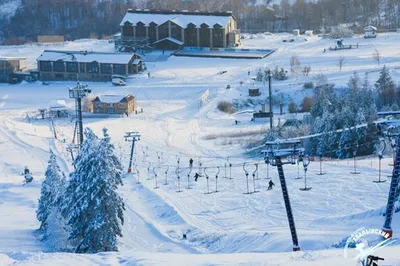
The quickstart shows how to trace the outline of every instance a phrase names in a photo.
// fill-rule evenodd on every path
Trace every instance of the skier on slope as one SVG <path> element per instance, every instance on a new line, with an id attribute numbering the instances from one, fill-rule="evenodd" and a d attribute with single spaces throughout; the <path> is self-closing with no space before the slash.
<path id="1" fill-rule="evenodd" d="M 30 172 L 29 168 L 26 165 L 24 168 L 24 173 L 23 173 L 25 180 L 24 179 L 24 184 L 29 183 L 33 181 L 33 177 Z"/>
<path id="2" fill-rule="evenodd" d="M 268 190 L 271 190 L 274 185 L 275 187 L 275 185 L 272 181 L 271 179 L 269 182 Z"/>
<path id="3" fill-rule="evenodd" d="M 195 182 L 197 182 L 197 180 L 200 176 L 197 172 L 194 177 L 195 178 Z"/>
<path id="4" fill-rule="evenodd" d="M 194 162 L 192 158 L 189 160 L 189 167 L 192 168 L 193 166 L 193 162 Z"/>

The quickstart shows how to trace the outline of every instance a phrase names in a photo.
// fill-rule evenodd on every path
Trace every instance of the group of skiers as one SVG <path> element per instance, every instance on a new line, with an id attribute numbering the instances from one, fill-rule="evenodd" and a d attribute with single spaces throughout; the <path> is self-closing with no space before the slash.
<path id="1" fill-rule="evenodd" d="M 268 189 L 266 190 L 272 190 L 272 189 L 275 185 L 273 181 L 271 179 L 269 182 Z M 201 174 L 197 173 L 195 173 L 194 178 L 195 182 L 197 182 L 198 178 L 201 177 Z M 193 162 L 194 162 L 192 158 L 189 161 L 189 167 L 192 168 L 193 166 Z"/>

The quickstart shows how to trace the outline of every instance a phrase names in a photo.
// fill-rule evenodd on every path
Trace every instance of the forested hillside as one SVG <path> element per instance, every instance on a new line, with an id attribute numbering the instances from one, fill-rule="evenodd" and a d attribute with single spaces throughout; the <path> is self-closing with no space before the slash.
<path id="1" fill-rule="evenodd" d="M 239 21 L 239 26 L 243 32 L 278 31 L 286 31 L 294 28 L 319 30 L 323 26 L 328 28 L 342 22 L 360 28 L 367 24 L 377 25 L 381 29 L 394 29 L 400 26 L 400 0 L 270 0 L 223 0 L 219 1 L 209 0 L 76 0 L 0 0 L 0 38 L 6 43 L 35 40 L 37 35 L 44 34 L 63 34 L 68 39 L 84 38 L 91 35 L 100 37 L 112 34 L 119 30 L 118 25 L 127 8 L 172 9 L 220 11 L 232 10 Z"/>

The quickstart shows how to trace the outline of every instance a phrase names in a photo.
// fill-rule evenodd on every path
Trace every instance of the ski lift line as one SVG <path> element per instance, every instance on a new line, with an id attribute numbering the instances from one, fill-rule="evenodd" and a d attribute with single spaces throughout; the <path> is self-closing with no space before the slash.
<path id="1" fill-rule="evenodd" d="M 366 123 L 363 123 L 365 124 L 360 124 L 352 127 L 348 127 L 340 129 L 334 131 L 318 133 L 300 137 L 285 139 L 277 140 L 277 141 L 289 143 L 290 142 L 298 141 L 315 138 L 318 137 L 335 133 L 342 133 L 340 132 L 356 129 L 367 127 L 370 124 Z M 171 155 L 182 156 L 187 158 L 191 158 L 200 157 L 198 156 L 193 156 L 186 153 L 167 153 Z M 200 156 L 202 158 L 211 159 L 209 160 L 216 159 L 226 160 L 226 156 Z M 386 123 L 389 121 L 387 120 L 378 120 L 380 121 L 375 121 L 374 124 L 379 124 Z M 248 150 L 249 151 L 253 151 L 258 149 L 264 146 L 264 144 Z M 377 129 L 376 131 L 370 132 L 364 135 L 366 136 L 375 134 L 379 132 Z M 159 150 L 148 148 L 148 150 L 150 150 L 156 153 L 160 151 Z M 242 158 L 242 156 L 229 156 L 229 158 Z"/>
<path id="2" fill-rule="evenodd" d="M 338 133 L 342 133 L 343 131 L 347 131 L 366 127 L 370 124 L 368 123 L 364 123 L 366 124 L 360 124 L 352 127 L 348 127 L 340 129 L 333 131 L 318 133 L 313 134 L 299 137 L 284 139 L 278 140 L 283 142 L 298 141 L 315 138 L 318 137 L 331 134 Z M 388 120 L 380 120 L 378 121 L 374 121 L 373 123 L 377 125 L 379 124 L 388 123 Z M 263 147 L 265 145 L 261 145 L 259 146 L 258 146 L 248 150 L 249 151 L 253 151 Z M 369 135 L 374 134 L 379 132 L 379 130 L 377 130 L 364 135 Z"/>
<path id="3" fill-rule="evenodd" d="M 239 168 L 237 167 L 243 167 L 243 164 L 253 164 L 253 165 L 261 161 L 262 160 L 259 160 L 255 161 L 244 161 L 235 163 L 231 163 L 231 167 Z M 374 142 L 370 141 L 362 144 L 346 146 L 345 149 L 348 150 L 354 148 L 360 148 L 369 145 L 374 144 L 372 143 Z M 163 167 L 167 167 L 167 166 L 173 169 L 176 168 L 184 171 L 192 169 L 188 166 L 181 166 L 173 165 L 163 164 Z M 225 164 L 219 165 L 220 164 L 217 165 L 205 166 L 209 169 L 217 169 L 218 167 L 223 168 L 224 168 Z M 136 164 L 144 168 L 150 168 L 149 164 Z M 324 154 L 336 152 L 337 150 L 338 149 L 334 149 L 332 150 L 328 150 L 324 152 Z M 287 152 L 292 151 L 294 150 L 292 149 L 287 149 Z M 346 160 L 344 159 L 338 159 L 341 160 Z M 203 164 L 202 167 L 204 166 Z"/>
<path id="4" fill-rule="evenodd" d="M 358 127 L 347 128 L 336 131 L 334 131 L 330 133 L 322 133 L 306 136 L 302 138 L 305 139 L 309 137 L 316 137 L 321 136 L 326 134 L 330 134 L 334 132 L 341 132 L 345 130 L 349 130 L 353 128 L 361 128 L 362 126 L 362 125 Z M 348 150 L 354 148 L 358 148 L 363 147 L 369 145 L 373 143 L 372 141 L 368 142 L 365 142 L 362 144 L 346 146 L 344 149 Z M 297 138 L 298 139 L 293 139 L 279 140 L 278 142 L 284 144 L 296 142 L 296 143 L 300 140 Z M 233 167 L 238 167 L 242 166 L 244 162 L 240 162 L 236 163 L 230 163 L 232 168 Z M 380 130 L 375 130 L 377 131 L 370 132 L 364 135 L 365 136 L 373 135 L 377 134 Z M 226 157 L 206 157 L 200 157 L 202 158 L 212 158 L 216 159 L 227 160 Z M 324 151 L 324 154 L 336 152 L 338 150 L 336 149 L 331 149 L 333 150 L 328 150 Z M 215 165 L 213 166 L 208 166 L 208 168 L 215 168 L 219 167 L 223 168 L 225 165 Z M 163 164 L 163 166 L 168 166 L 172 168 L 173 168 L 177 167 L 175 165 L 171 165 Z M 254 161 L 247 161 L 246 163 L 252 164 L 253 163 L 254 165 Z M 189 169 L 189 167 L 179 167 L 182 169 Z M 177 155 L 179 158 L 180 161 L 182 159 Z M 261 146 L 259 147 L 265 147 L 263 146 L 265 145 Z M 233 157 L 228 157 L 229 159 Z M 192 157 L 188 157 L 188 158 L 192 158 L 193 156 Z M 239 158 L 243 158 L 241 157 L 236 157 Z M 362 124 L 365 125 L 367 124 Z"/>
<path id="5" fill-rule="evenodd" d="M 335 131 L 330 131 L 332 132 L 320 133 L 297 138 L 287 139 L 276 140 L 276 142 L 280 142 L 283 144 L 289 143 L 291 141 L 310 139 L 313 138 L 323 136 L 323 135 L 335 133 Z M 377 130 L 375 131 L 369 132 L 363 135 L 364 136 L 369 136 L 378 134 L 381 131 Z M 258 146 L 248 151 L 251 151 L 257 150 L 266 146 L 265 145 L 265 144 Z M 342 132 L 346 130 L 351 130 L 351 128 L 346 128 L 345 130 L 341 129 L 343 131 L 338 132 L 338 133 Z M 327 151 L 325 153 L 336 151 L 337 149 L 333 150 Z M 360 144 L 359 146 L 363 145 L 364 144 Z M 366 142 L 369 143 L 373 143 L 371 142 Z M 280 143 L 276 143 L 277 145 Z M 352 146 L 348 147 L 351 148 Z"/>
<path id="6" fill-rule="evenodd" d="M 187 153 L 181 152 L 168 152 L 169 156 L 170 155 L 178 156 L 182 158 L 188 158 L 186 159 L 201 157 L 201 158 L 210 159 L 210 161 L 214 159 L 217 159 L 226 160 L 226 156 L 212 156 L 200 155 L 202 156 L 196 155 L 192 155 Z M 157 152 L 158 151 L 162 148 L 161 147 L 157 149 L 148 148 L 149 151 Z M 243 158 L 239 155 L 237 156 L 228 156 L 231 158 Z M 142 141 L 143 144 L 147 142 L 143 141 Z"/>

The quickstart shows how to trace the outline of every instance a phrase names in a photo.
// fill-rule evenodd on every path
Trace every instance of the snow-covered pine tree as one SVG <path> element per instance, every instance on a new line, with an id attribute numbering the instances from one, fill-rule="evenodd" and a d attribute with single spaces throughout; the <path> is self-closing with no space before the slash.
<path id="1" fill-rule="evenodd" d="M 256 80 L 257 81 L 261 82 L 262 81 L 264 80 L 264 75 L 261 69 L 259 69 L 257 73 Z"/>
<path id="2" fill-rule="evenodd" d="M 381 107 L 388 106 L 392 105 L 395 101 L 395 85 L 388 70 L 385 65 L 380 72 L 380 76 L 379 78 L 375 84 L 375 88 L 376 88 L 379 94 L 379 98 L 378 102 L 380 106 Z"/>
<path id="3" fill-rule="evenodd" d="M 124 205 L 122 199 L 117 192 L 118 187 L 122 185 L 122 165 L 114 154 L 114 147 L 110 142 L 110 137 L 104 129 L 104 138 L 99 140 L 90 129 L 86 129 L 85 134 L 86 138 L 82 145 L 82 149 L 76 161 L 76 169 L 71 175 L 71 180 L 66 192 L 66 198 L 63 210 L 63 214 L 67 219 L 68 224 L 71 228 L 71 232 L 69 238 L 76 244 L 75 252 L 80 253 L 92 253 L 117 250 L 117 236 L 122 236 L 122 229 Z"/>
<path id="4" fill-rule="evenodd" d="M 352 155 L 352 151 L 354 147 L 353 141 L 354 137 L 354 129 L 350 129 L 348 128 L 343 131 L 342 132 L 339 141 L 339 146 L 337 152 L 337 157 L 341 159 L 348 158 Z"/>
<path id="5" fill-rule="evenodd" d="M 320 124 L 319 133 L 323 133 L 322 135 L 318 137 L 316 153 L 320 156 L 330 156 L 335 146 L 336 142 L 336 134 L 332 132 L 336 130 L 335 121 L 335 117 L 333 113 L 331 113 L 327 110 L 325 110 L 323 115 L 319 123 Z"/>
<path id="6" fill-rule="evenodd" d="M 37 219 L 41 222 L 40 229 L 44 235 L 44 238 L 46 238 L 50 232 L 48 232 L 49 225 L 52 223 L 56 223 L 58 221 L 54 221 L 48 220 L 52 213 L 59 212 L 59 207 L 60 202 L 59 200 L 62 195 L 66 183 L 64 174 L 61 171 L 57 163 L 55 154 L 50 150 L 50 158 L 48 162 L 48 166 L 45 175 L 45 179 L 42 184 L 41 189 L 41 193 L 36 214 L 37 215 Z"/>
<path id="7" fill-rule="evenodd" d="M 355 129 L 354 134 L 355 139 L 354 143 L 355 147 L 362 145 L 364 145 L 360 148 L 364 148 L 366 139 L 367 128 L 366 126 L 360 127 L 360 125 L 362 125 L 366 124 L 366 119 L 364 114 L 364 110 L 361 108 L 360 108 L 357 113 L 356 116 L 355 126 L 359 126 Z M 358 152 L 359 152 L 360 147 L 359 149 L 355 151 Z"/>
<path id="8" fill-rule="evenodd" d="M 352 76 L 350 78 L 348 82 L 348 86 L 353 92 L 354 93 L 358 93 L 360 89 L 361 86 L 361 82 L 359 77 L 357 73 L 358 72 L 354 72 Z"/>

